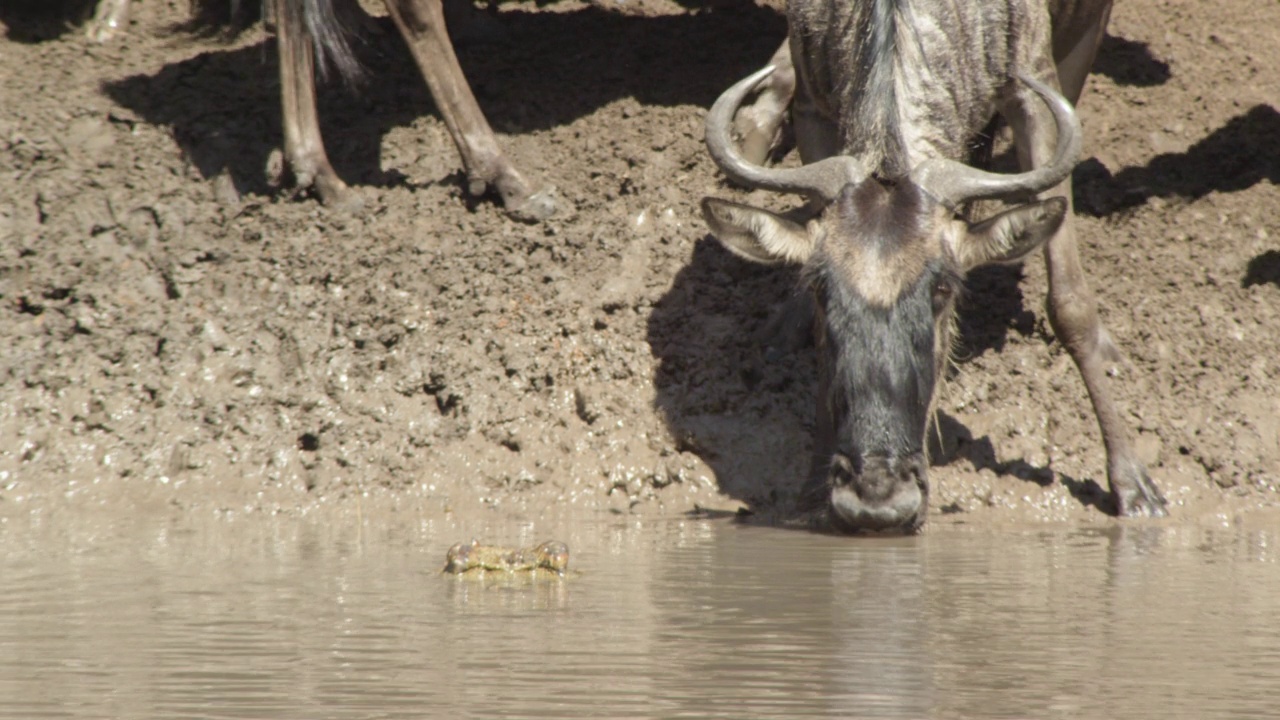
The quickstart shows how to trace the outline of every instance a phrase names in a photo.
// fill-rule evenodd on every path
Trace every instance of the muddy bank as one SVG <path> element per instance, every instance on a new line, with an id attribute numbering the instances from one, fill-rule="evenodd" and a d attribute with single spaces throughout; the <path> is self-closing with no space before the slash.
<path id="1" fill-rule="evenodd" d="M 363 194 L 367 211 L 353 217 L 273 188 L 269 168 L 280 134 L 274 41 L 257 25 L 230 41 L 179 34 L 185 2 L 140 3 L 123 40 L 93 47 L 77 31 L 37 32 L 10 9 L 0 66 L 0 512 L 26 512 L 52 503 L 99 504 L 121 499 L 187 508 L 296 509 L 368 495 L 428 512 L 491 508 L 530 514 L 553 504 L 631 512 L 679 512 L 699 504 L 766 506 L 793 493 L 807 466 L 814 360 L 803 350 L 778 362 L 761 361 L 753 335 L 796 278 L 735 260 L 708 238 L 696 204 L 707 193 L 778 206 L 785 201 L 725 186 L 702 148 L 702 114 L 722 89 L 767 60 L 786 30 L 776 10 L 744 4 L 692 9 L 654 3 L 608 11 L 584 5 L 503 6 L 503 45 L 469 44 L 458 51 L 483 107 L 515 161 L 559 187 L 563 212 L 542 226 L 512 222 L 487 198 L 466 198 L 457 158 L 423 84 L 389 24 L 361 49 L 372 73 L 359 92 L 332 85 L 322 92 L 323 125 L 337 170 Z M 1140 1 L 1120 3 L 1081 108 L 1089 158 L 1075 174 L 1082 250 L 1108 326 L 1127 355 L 1113 382 L 1145 458 L 1177 514 L 1274 503 L 1280 474 L 1280 117 L 1279 6 L 1258 0 L 1218 3 Z M 970 279 L 962 312 L 962 364 L 942 397 L 942 449 L 933 470 L 935 522 L 1098 518 L 1105 457 L 1081 381 L 1045 320 L 1043 263 L 980 272 Z"/>

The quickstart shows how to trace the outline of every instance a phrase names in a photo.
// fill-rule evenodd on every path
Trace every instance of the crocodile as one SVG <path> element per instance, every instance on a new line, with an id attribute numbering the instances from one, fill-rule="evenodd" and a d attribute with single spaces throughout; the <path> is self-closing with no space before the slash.
<path id="1" fill-rule="evenodd" d="M 482 545 L 474 539 L 468 543 L 457 543 L 449 549 L 443 571 L 452 574 L 460 574 L 475 570 L 503 572 L 528 572 L 544 569 L 563 576 L 568 567 L 569 551 L 565 542 L 547 541 L 530 548 L 512 548 Z"/>

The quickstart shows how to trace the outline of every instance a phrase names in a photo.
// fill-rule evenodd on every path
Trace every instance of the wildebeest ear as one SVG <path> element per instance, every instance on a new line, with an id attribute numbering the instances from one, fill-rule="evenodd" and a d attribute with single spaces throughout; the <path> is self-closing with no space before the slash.
<path id="1" fill-rule="evenodd" d="M 1017 262 L 1042 245 L 1056 232 L 1063 222 L 1067 208 L 1065 198 L 1051 198 L 1046 200 L 1025 204 L 970 226 L 966 237 L 953 248 L 957 260 L 965 270 L 986 264 Z"/>
<path id="2" fill-rule="evenodd" d="M 728 250 L 747 260 L 764 264 L 791 263 L 803 264 L 813 252 L 814 242 L 806 228 L 798 223 L 764 210 L 716 198 L 704 198 L 702 202 L 703 215 L 711 231 Z"/>

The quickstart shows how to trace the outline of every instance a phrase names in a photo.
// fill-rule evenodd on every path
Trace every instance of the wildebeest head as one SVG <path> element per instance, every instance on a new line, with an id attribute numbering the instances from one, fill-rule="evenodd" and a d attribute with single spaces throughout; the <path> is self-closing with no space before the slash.
<path id="1" fill-rule="evenodd" d="M 732 145 L 727 127 L 735 109 L 754 85 L 767 76 L 767 68 L 727 90 L 708 115 L 708 145 L 718 164 L 732 177 L 748 185 L 810 195 L 823 209 L 805 225 L 764 210 L 713 198 L 703 200 L 703 212 L 713 234 L 733 253 L 755 262 L 799 264 L 814 306 L 814 332 L 821 368 L 814 472 L 826 491 L 832 524 L 843 530 L 917 529 L 924 523 L 928 494 L 925 435 L 952 340 L 956 298 L 966 272 L 982 264 L 1018 261 L 1037 248 L 1061 226 L 1068 205 L 1062 198 L 1026 203 L 981 222 L 971 223 L 957 217 L 954 209 L 964 201 L 1036 192 L 1057 185 L 1070 171 L 1080 150 L 1078 121 L 1066 100 L 1042 84 L 1028 81 L 1052 107 L 1061 134 L 1057 156 L 1050 165 L 1017 175 L 988 174 L 949 160 L 926 161 L 902 179 L 873 178 L 850 156 L 835 157 L 794 169 L 774 170 L 748 164 Z"/>

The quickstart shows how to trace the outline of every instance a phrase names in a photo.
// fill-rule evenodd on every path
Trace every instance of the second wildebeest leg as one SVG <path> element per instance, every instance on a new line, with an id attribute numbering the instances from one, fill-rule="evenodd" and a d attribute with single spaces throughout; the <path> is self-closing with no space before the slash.
<path id="1" fill-rule="evenodd" d="M 1063 93 L 1073 104 L 1078 102 L 1104 35 L 1112 6 L 1108 2 L 1105 8 L 1097 13 L 1069 15 L 1060 9 L 1059 13 L 1067 17 L 1057 17 L 1057 22 L 1062 26 L 1070 24 L 1076 27 L 1060 27 L 1054 37 L 1061 46 L 1055 45 L 1054 52 L 1060 85 Z"/>
<path id="2" fill-rule="evenodd" d="M 754 101 L 740 110 L 735 119 L 735 131 L 740 139 L 742 154 L 753 163 L 762 164 L 773 150 L 780 144 L 783 127 L 795 88 L 795 72 L 790 53 L 789 40 L 785 40 L 768 63 L 776 68 Z"/>
<path id="3" fill-rule="evenodd" d="M 1106 452 L 1108 479 L 1118 514 L 1125 516 L 1164 516 L 1166 500 L 1149 477 L 1143 462 L 1138 458 L 1127 427 L 1108 388 L 1106 366 L 1120 356 L 1098 316 L 1096 301 L 1089 287 L 1079 254 L 1071 213 L 1071 181 L 1070 176 L 1057 187 L 1041 194 L 1042 197 L 1061 196 L 1068 202 L 1067 220 L 1046 244 L 1044 250 L 1049 278 L 1048 314 L 1052 328 L 1077 365 L 1091 400 L 1101 431 Z M 1056 142 L 1056 131 L 1050 114 L 1031 92 L 1019 88 L 1003 113 L 1012 127 L 1020 164 L 1025 170 L 1050 162 Z M 1044 83 L 1058 84 L 1055 68 L 1046 68 L 1041 79 Z M 1072 77 L 1076 94 L 1080 92 L 1081 82 Z M 1081 42 L 1092 42 L 1088 36 Z"/>
<path id="4" fill-rule="evenodd" d="M 472 195 L 480 195 L 490 186 L 498 192 L 509 215 L 522 220 L 535 221 L 551 216 L 555 209 L 553 189 L 529 181 L 503 153 L 462 72 L 447 32 L 440 0 L 386 0 L 386 4 L 395 23 L 405 38 L 462 158 Z"/>
<path id="5" fill-rule="evenodd" d="M 319 125 L 314 78 L 315 62 L 313 47 L 297 3 L 278 1 L 274 5 L 280 71 L 285 160 L 299 189 L 313 187 L 324 204 L 354 210 L 362 205 L 358 195 L 339 178 L 327 157 Z"/>
<path id="6" fill-rule="evenodd" d="M 127 23 L 131 0 L 99 0 L 96 6 L 94 15 L 86 28 L 86 35 L 92 42 L 103 43 L 108 42 L 119 34 Z"/>

